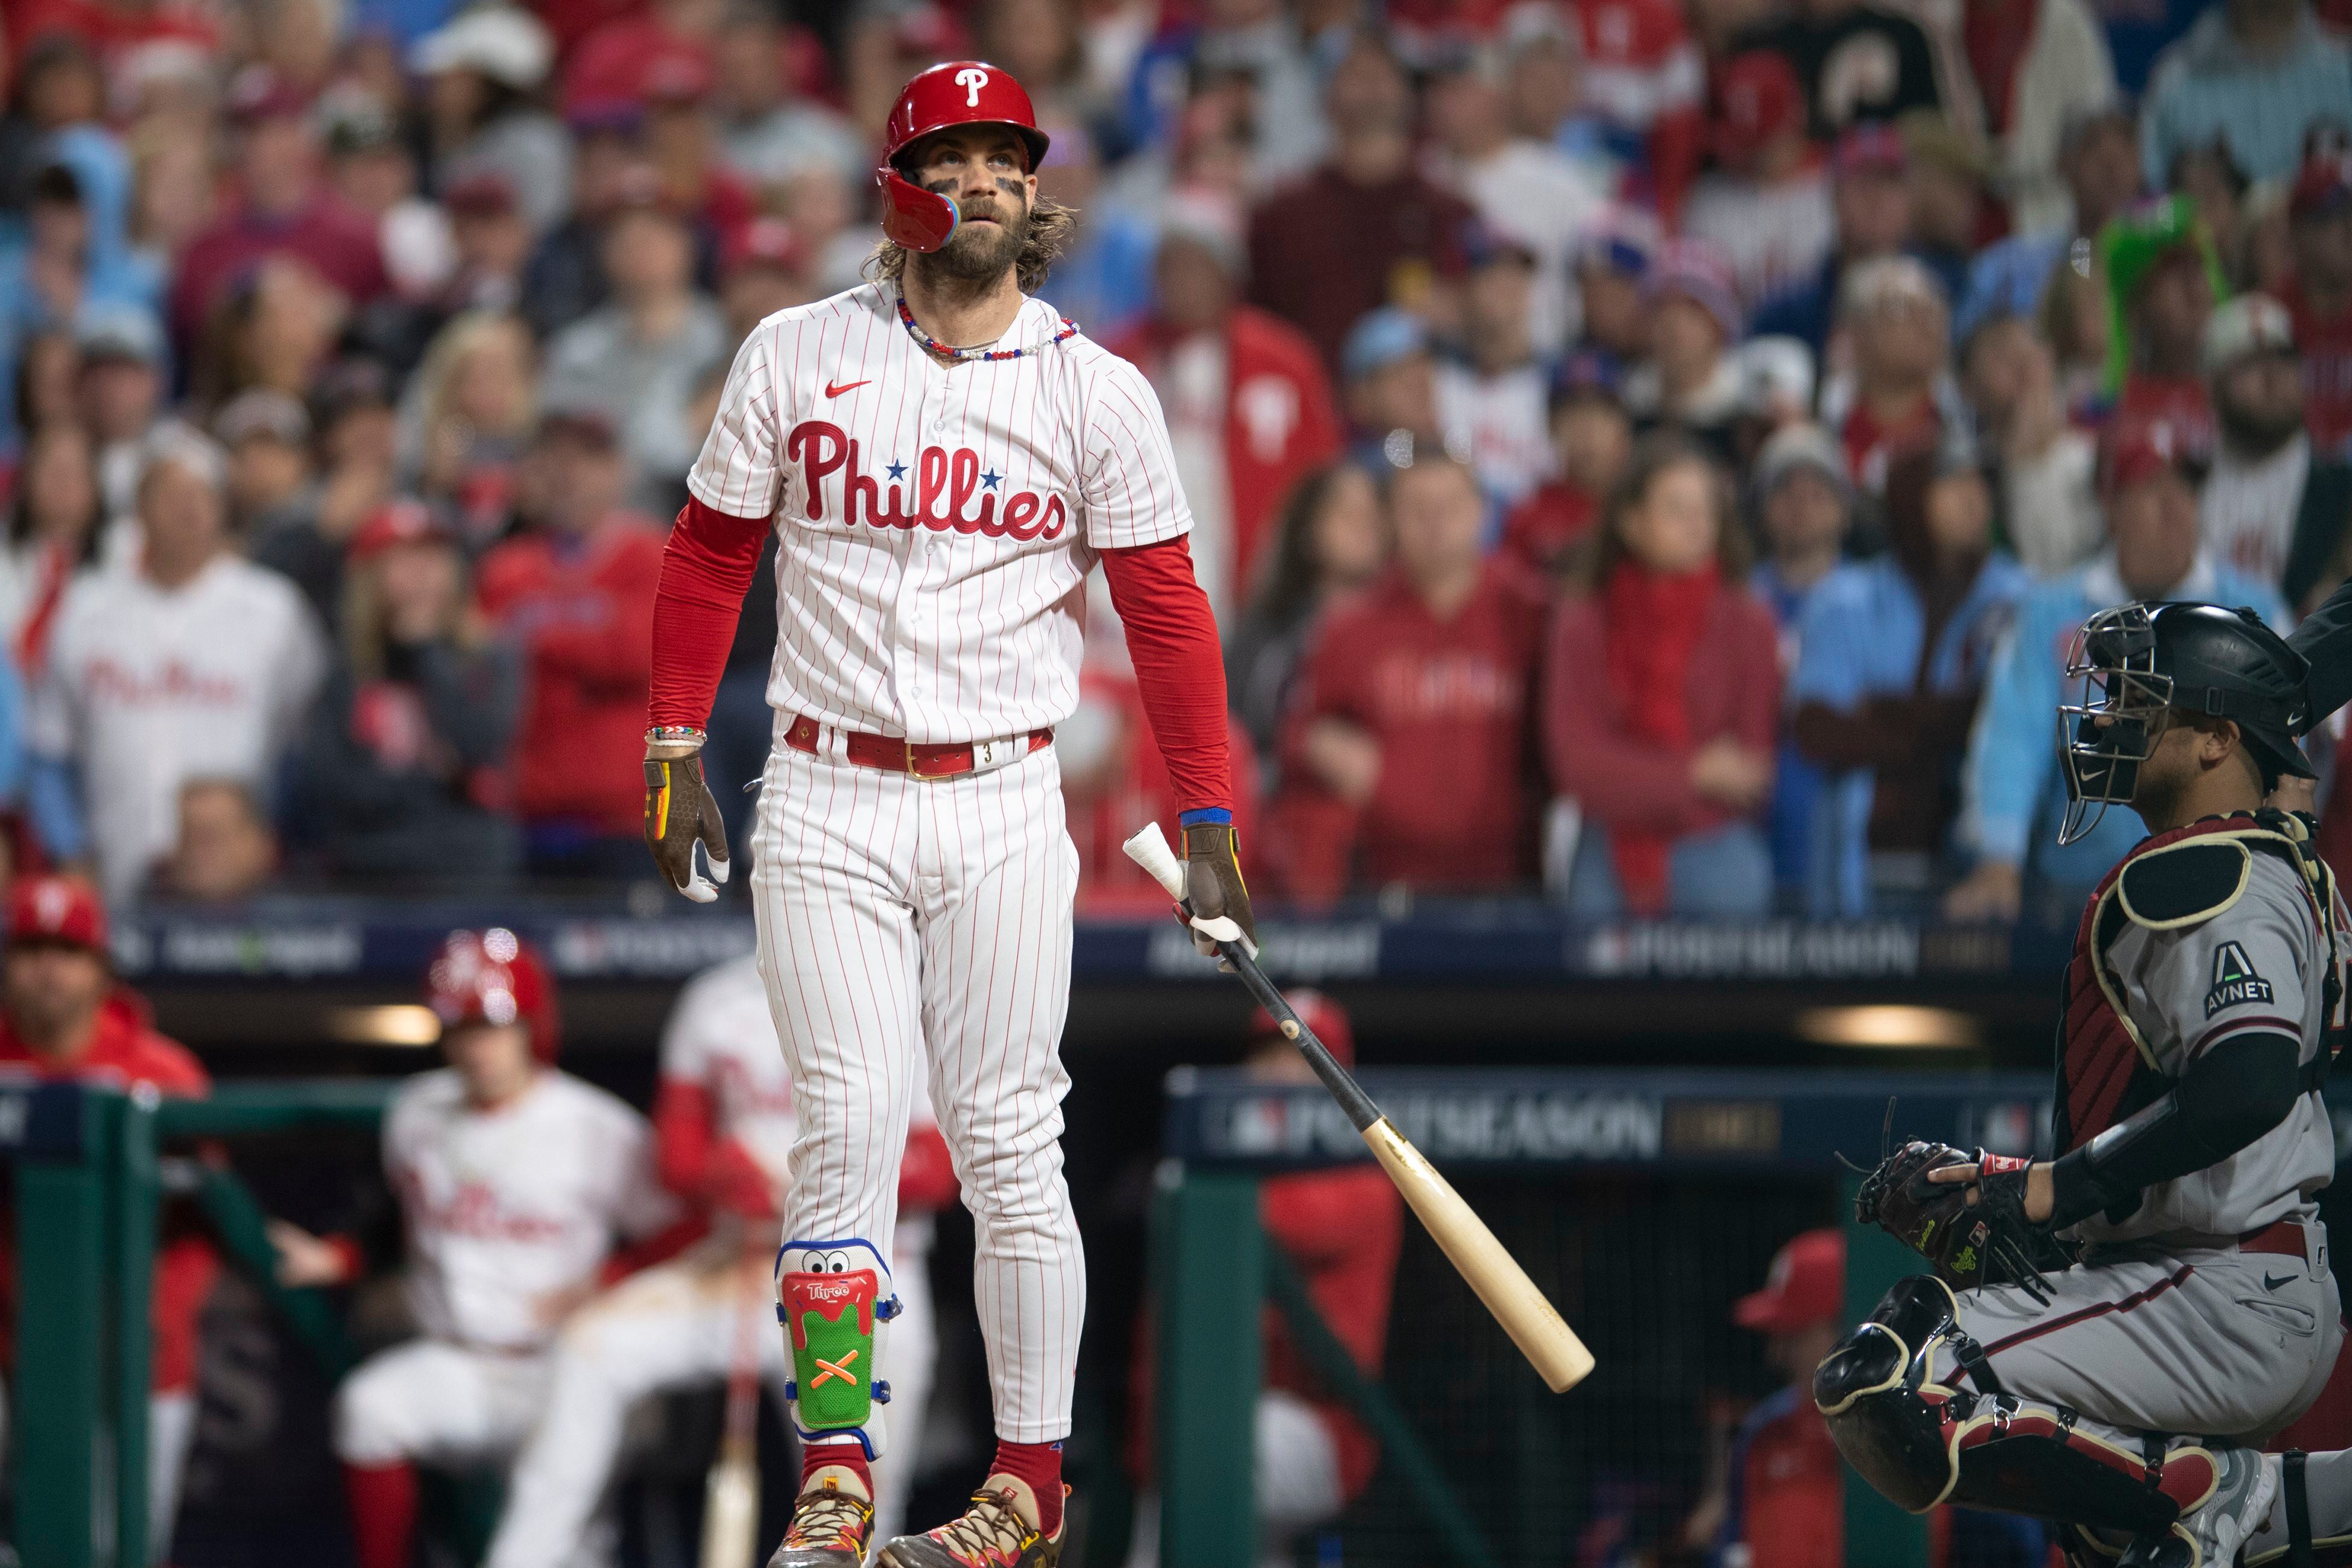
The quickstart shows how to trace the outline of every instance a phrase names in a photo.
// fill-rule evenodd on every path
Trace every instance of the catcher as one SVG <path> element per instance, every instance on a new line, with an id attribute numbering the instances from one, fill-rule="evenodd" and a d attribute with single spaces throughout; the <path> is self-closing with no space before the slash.
<path id="1" fill-rule="evenodd" d="M 2029 1162 L 1915 1142 L 1895 1152 L 1863 1184 L 1861 1213 L 1926 1255 L 1936 1272 L 1902 1280 L 1816 1370 L 1813 1392 L 1841 1453 L 1882 1493 L 1914 1512 L 1948 1501 L 2065 1523 L 2078 1562 L 2121 1556 L 2120 1568 L 2197 1568 L 2291 1552 L 2305 1560 L 2324 1461 L 2258 1451 L 2321 1393 L 2344 1336 L 2315 1194 L 2329 1184 L 2336 1154 L 2320 1089 L 2338 1037 L 2340 901 L 2300 818 L 2261 807 L 2282 776 L 2310 776 L 2293 739 L 2305 706 L 2305 661 L 2248 611 L 2175 603 L 2102 611 L 2078 633 L 2069 675 L 2088 681 L 2082 702 L 2061 705 L 2060 740 L 2070 801 L 2060 839 L 2071 843 L 2116 804 L 2137 810 L 2150 833 L 2105 878 L 2084 913 L 2066 980 L 2054 1107 L 2054 1162 Z"/>

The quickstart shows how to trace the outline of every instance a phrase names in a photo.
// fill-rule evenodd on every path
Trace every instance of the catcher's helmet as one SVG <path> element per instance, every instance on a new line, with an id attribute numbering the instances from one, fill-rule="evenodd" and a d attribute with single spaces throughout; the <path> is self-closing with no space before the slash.
<path id="1" fill-rule="evenodd" d="M 428 970 L 425 984 L 425 1001 L 446 1029 L 474 1022 L 527 1025 L 532 1054 L 542 1063 L 553 1063 L 561 1044 L 560 1018 L 553 979 L 534 949 L 505 927 L 451 931 Z"/>
<path id="2" fill-rule="evenodd" d="M 2231 720 L 2270 788 L 2280 775 L 2314 776 L 2294 737 L 2308 724 L 2307 662 L 2252 610 L 2200 603 L 2131 604 L 2095 615 L 2078 630 L 2069 659 L 2068 677 L 2087 681 L 2083 702 L 2059 704 L 2059 742 L 2069 802 L 2058 839 L 2062 845 L 2075 842 L 2095 826 L 2109 804 L 2130 804 L 2137 787 L 2137 769 L 2151 752 L 2160 715 L 2168 709 Z"/>
<path id="3" fill-rule="evenodd" d="M 983 61 L 954 60 L 932 66 L 914 76 L 903 88 L 886 121 L 883 166 L 877 169 L 877 182 L 884 193 L 884 229 L 890 239 L 909 250 L 930 253 L 943 247 L 958 225 L 958 209 L 948 197 L 925 190 L 906 176 L 901 158 L 917 142 L 939 131 L 969 124 L 1002 124 L 1013 130 L 1026 148 L 1031 173 L 1043 162 L 1050 141 L 1037 127 L 1034 108 L 1024 87 L 1007 71 Z"/>

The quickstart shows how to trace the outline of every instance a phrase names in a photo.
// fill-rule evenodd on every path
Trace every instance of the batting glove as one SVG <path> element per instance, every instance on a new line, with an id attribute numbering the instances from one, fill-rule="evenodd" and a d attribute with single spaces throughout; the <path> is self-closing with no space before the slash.
<path id="1" fill-rule="evenodd" d="M 1237 837 L 1229 823 L 1198 823 L 1182 827 L 1187 894 L 1195 920 L 1205 921 L 1229 916 L 1240 929 L 1245 948 L 1254 957 L 1257 950 L 1253 912 L 1237 858 Z M 1206 956 L 1216 953 L 1215 942 L 1196 929 L 1192 934 L 1196 948 Z"/>
<path id="2" fill-rule="evenodd" d="M 644 837 L 652 856 L 670 884 L 692 901 L 705 904 L 717 900 L 717 887 L 729 881 L 730 864 L 722 817 L 705 779 L 699 754 L 704 739 L 698 731 L 656 730 L 648 732 L 645 763 L 646 794 Z M 702 845 L 709 873 L 707 878 L 697 867 L 694 853 L 696 844 Z"/>

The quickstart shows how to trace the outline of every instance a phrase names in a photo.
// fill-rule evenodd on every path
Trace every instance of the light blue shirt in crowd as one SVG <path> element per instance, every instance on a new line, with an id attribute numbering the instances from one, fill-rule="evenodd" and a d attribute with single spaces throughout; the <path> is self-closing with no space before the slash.
<path id="1" fill-rule="evenodd" d="M 2183 150 L 2205 146 L 2220 137 L 2251 180 L 2292 179 L 2301 163 L 2305 133 L 2315 121 L 2328 121 L 2352 131 L 2352 47 L 2320 26 L 2306 5 L 2298 20 L 2296 35 L 2276 57 L 2259 60 L 2246 54 L 2227 29 L 2222 4 L 2210 6 L 2183 37 L 2158 58 L 2141 118 L 2142 152 L 2146 181 L 2159 189 L 2167 180 L 2171 160 Z"/>

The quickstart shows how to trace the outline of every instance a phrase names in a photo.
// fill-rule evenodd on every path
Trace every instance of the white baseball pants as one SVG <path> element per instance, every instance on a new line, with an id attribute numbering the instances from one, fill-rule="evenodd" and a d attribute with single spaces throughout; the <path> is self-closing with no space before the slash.
<path id="1" fill-rule="evenodd" d="M 545 1402 L 551 1363 L 549 1352 L 514 1353 L 479 1350 L 427 1338 L 410 1341 L 371 1357 L 352 1373 L 337 1392 L 332 1419 L 334 1453 L 344 1462 L 376 1467 L 406 1460 L 460 1465 L 507 1461 L 525 1439 Z"/>

